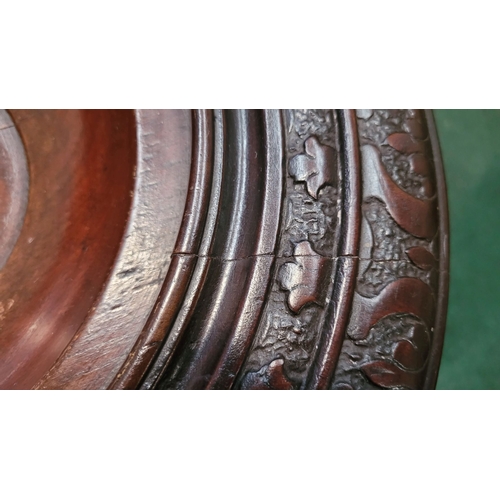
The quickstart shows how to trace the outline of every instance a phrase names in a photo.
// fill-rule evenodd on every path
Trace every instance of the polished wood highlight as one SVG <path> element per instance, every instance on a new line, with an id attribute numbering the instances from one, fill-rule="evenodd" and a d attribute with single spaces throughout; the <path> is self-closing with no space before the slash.
<path id="1" fill-rule="evenodd" d="M 436 131 L 430 110 L 8 110 L 0 113 L 0 388 L 31 389 L 429 389 L 435 387 L 443 343 L 448 291 L 448 228 L 446 190 Z"/>

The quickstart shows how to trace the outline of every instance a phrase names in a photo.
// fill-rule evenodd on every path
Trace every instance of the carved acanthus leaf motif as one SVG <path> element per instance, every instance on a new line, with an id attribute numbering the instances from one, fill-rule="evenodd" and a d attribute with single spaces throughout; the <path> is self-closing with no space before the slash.
<path id="1" fill-rule="evenodd" d="M 410 259 L 415 265 L 421 269 L 425 270 L 429 270 L 438 265 L 438 261 L 436 259 L 433 254 L 426 249 L 417 245 L 416 247 L 412 247 L 405 251 Z"/>
<path id="2" fill-rule="evenodd" d="M 308 193 L 315 199 L 317 199 L 320 188 L 327 184 L 334 184 L 336 180 L 335 178 L 336 172 L 336 152 L 333 148 L 321 144 L 315 136 L 311 136 L 304 142 L 305 153 L 297 155 L 291 159 L 289 168 L 290 174 L 297 181 L 306 183 Z"/>
<path id="3" fill-rule="evenodd" d="M 418 378 L 418 374 L 417 374 L 403 370 L 394 364 L 382 360 L 378 360 L 362 366 L 361 369 L 365 374 L 374 384 L 387 389 L 401 388 L 412 389 L 417 385 Z"/>
<path id="4" fill-rule="evenodd" d="M 428 332 L 424 326 L 420 324 L 412 327 L 408 333 L 408 338 L 398 340 L 393 344 L 392 353 L 392 360 L 375 360 L 362 366 L 361 369 L 370 380 L 377 385 L 386 388 L 407 388 L 412 389 L 418 387 L 421 371 L 424 367 L 428 357 L 430 346 L 430 340 Z"/>
<path id="5" fill-rule="evenodd" d="M 348 335 L 355 340 L 365 339 L 368 335 L 370 328 L 383 318 L 391 314 L 410 314 L 421 319 L 429 326 L 433 325 L 435 305 L 432 289 L 424 282 L 415 278 L 401 278 L 385 287 L 380 294 L 373 298 L 367 298 L 355 293 L 352 309 L 352 317 L 357 319 L 348 330 Z"/>
<path id="6" fill-rule="evenodd" d="M 388 136 L 387 142 L 390 146 L 400 152 L 408 155 L 417 153 L 421 154 L 425 153 L 425 145 L 423 141 L 414 138 L 411 134 L 405 133 L 395 133 Z"/>
<path id="7" fill-rule="evenodd" d="M 406 339 L 402 339 L 394 343 L 393 348 L 393 358 L 398 365 L 402 368 L 409 371 L 416 371 L 421 370 L 424 366 L 428 356 L 430 345 L 430 340 L 427 329 L 421 324 L 417 324 L 408 330 Z"/>
<path id="8" fill-rule="evenodd" d="M 289 307 L 294 313 L 298 313 L 303 306 L 313 302 L 322 306 L 322 296 L 324 288 L 323 284 L 325 277 L 328 273 L 325 272 L 329 259 L 318 254 L 312 249 L 309 241 L 303 241 L 296 245 L 294 252 L 295 262 L 287 262 L 280 268 L 279 281 L 282 289 L 289 291 L 287 302 Z"/>
<path id="9" fill-rule="evenodd" d="M 386 388 L 391 389 L 417 389 L 429 384 L 430 363 L 436 368 L 435 353 L 430 347 L 435 340 L 436 316 L 441 313 L 438 298 L 441 292 L 436 283 L 441 280 L 440 272 L 441 262 L 435 255 L 442 255 L 438 204 L 440 195 L 437 186 L 433 139 L 429 135 L 426 116 L 420 110 L 357 110 L 362 166 L 362 188 L 364 223 L 362 230 L 362 243 L 371 259 L 368 263 L 361 262 L 357 288 L 354 293 L 350 319 L 334 379 L 333 388 L 351 387 L 358 389 Z"/>
<path id="10" fill-rule="evenodd" d="M 374 171 L 377 175 L 370 179 L 364 185 L 364 195 L 365 199 L 371 196 L 377 197 L 385 201 L 391 215 L 400 226 L 414 236 L 431 240 L 437 231 L 436 207 L 437 199 L 423 200 L 415 197 L 406 192 L 395 183 L 388 173 L 381 159 L 380 151 L 372 145 L 367 144 L 361 147 L 362 160 L 368 171 Z M 408 134 L 399 134 L 409 136 Z"/>
<path id="11" fill-rule="evenodd" d="M 424 116 L 421 110 L 413 110 L 413 117 L 408 119 L 403 125 L 404 130 L 408 132 L 415 138 L 420 140 L 424 140 L 428 138 L 428 130 L 426 125 Z"/>

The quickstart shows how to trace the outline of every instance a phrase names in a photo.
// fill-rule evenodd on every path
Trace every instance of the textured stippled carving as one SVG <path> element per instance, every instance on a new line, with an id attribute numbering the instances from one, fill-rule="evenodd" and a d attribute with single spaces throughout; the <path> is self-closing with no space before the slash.
<path id="1" fill-rule="evenodd" d="M 372 237 L 372 246 L 370 260 L 359 278 L 357 290 L 360 294 L 370 297 L 377 295 L 385 287 L 390 283 L 402 277 L 416 277 L 430 285 L 433 270 L 436 271 L 435 267 L 422 269 L 413 262 L 407 252 L 413 248 L 420 248 L 430 251 L 430 244 L 426 241 L 415 237 L 401 229 L 389 215 L 383 202 L 375 198 L 369 198 L 363 205 L 363 213 L 369 224 Z"/>
<path id="2" fill-rule="evenodd" d="M 383 162 L 394 181 L 403 189 L 414 196 L 421 198 L 429 197 L 433 194 L 430 186 L 434 185 L 433 179 L 428 180 L 432 173 L 432 169 L 422 170 L 418 168 L 422 156 L 415 158 L 396 149 L 390 145 L 389 137 L 394 134 L 408 133 L 412 135 L 416 141 L 426 141 L 422 145 L 424 155 L 429 157 L 429 161 L 432 161 L 431 153 L 428 146 L 428 133 L 424 117 L 421 110 L 358 110 L 358 124 L 361 143 L 371 143 L 376 145 L 380 150 Z"/>
<path id="3" fill-rule="evenodd" d="M 327 299 L 331 285 L 333 264 L 332 258 L 336 256 L 336 243 L 339 217 L 338 164 L 338 143 L 336 119 L 332 110 L 287 110 L 285 114 L 287 158 L 287 173 L 285 198 L 283 204 L 282 230 L 273 280 L 265 310 L 246 364 L 242 372 L 241 385 L 246 387 L 260 373 L 267 373 L 264 368 L 278 359 L 284 360 L 280 369 L 297 389 L 303 384 L 311 361 L 320 325 L 323 319 L 323 302 Z"/>
<path id="4" fill-rule="evenodd" d="M 430 331 L 423 321 L 414 316 L 403 314 L 393 314 L 382 319 L 372 327 L 367 338 L 356 342 L 349 338 L 345 341 L 339 361 L 339 368 L 332 389 L 374 389 L 387 388 L 410 389 L 420 387 L 429 353 L 430 341 Z"/>
<path id="5" fill-rule="evenodd" d="M 448 232 L 446 191 L 436 132 L 430 110 L 285 110 L 229 109 L 225 110 L 11 110 L 0 117 L 0 189 L 0 223 L 0 299 L 1 339 L 0 388 L 87 389 L 400 389 L 435 388 L 444 334 L 448 279 Z"/>
<path id="6" fill-rule="evenodd" d="M 284 208 L 285 214 L 282 229 L 283 233 L 280 241 L 279 256 L 292 256 L 295 246 L 302 241 L 309 241 L 313 247 L 319 254 L 330 257 L 334 255 L 336 231 L 338 224 L 338 189 L 333 186 L 325 186 L 320 190 L 317 201 L 313 199 L 306 191 L 303 184 L 294 184 L 293 179 L 287 178 L 287 195 Z"/>
<path id="7" fill-rule="evenodd" d="M 295 155 L 304 151 L 304 141 L 313 136 L 317 137 L 321 144 L 335 148 L 337 147 L 337 139 L 333 132 L 336 127 L 334 115 L 331 110 L 325 109 L 284 110 L 287 129 L 287 149 L 291 155 Z"/>
<path id="8" fill-rule="evenodd" d="M 399 388 L 417 388 L 422 386 L 434 327 L 437 289 L 439 278 L 438 258 L 439 252 L 439 237 L 435 223 L 437 219 L 434 182 L 434 169 L 424 115 L 418 110 L 359 110 L 358 123 L 362 153 L 362 174 L 367 177 L 362 208 L 365 222 L 362 238 L 365 246 L 370 246 L 369 257 L 360 267 L 346 338 L 340 354 L 332 388 L 342 389 Z M 408 194 L 398 193 L 399 188 Z"/>

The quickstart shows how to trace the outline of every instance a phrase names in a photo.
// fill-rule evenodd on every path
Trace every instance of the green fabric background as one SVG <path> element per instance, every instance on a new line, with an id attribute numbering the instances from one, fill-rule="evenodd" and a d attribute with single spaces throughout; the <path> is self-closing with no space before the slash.
<path id="1" fill-rule="evenodd" d="M 500 208 L 500 110 L 434 110 L 446 174 L 450 211 L 451 255 L 450 292 L 446 334 L 442 361 L 437 385 L 437 389 L 500 389 L 500 285 L 498 277 L 500 238 L 499 224 Z"/>

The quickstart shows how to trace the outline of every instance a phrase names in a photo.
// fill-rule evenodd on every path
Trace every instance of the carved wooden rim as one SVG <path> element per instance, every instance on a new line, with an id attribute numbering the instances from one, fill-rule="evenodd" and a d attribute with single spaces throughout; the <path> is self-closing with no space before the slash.
<path id="1" fill-rule="evenodd" d="M 359 110 L 358 128 L 362 136 L 361 147 L 363 187 L 363 213 L 362 246 L 371 248 L 370 254 L 359 255 L 363 268 L 359 270 L 350 319 L 335 376 L 334 388 L 434 388 L 442 349 L 448 281 L 448 228 L 444 176 L 431 114 L 413 110 L 389 111 Z"/>
<path id="2" fill-rule="evenodd" d="M 282 183 L 281 122 L 278 111 L 259 112 L 238 110 L 233 112 L 216 111 L 213 139 L 208 127 L 197 126 L 194 159 L 199 158 L 200 145 L 214 141 L 214 145 L 206 149 L 201 162 L 204 168 L 213 161 L 213 182 L 208 212 L 203 238 L 197 248 L 177 247 L 175 257 L 186 262 L 184 272 L 186 283 L 190 280 L 183 303 L 179 304 L 177 317 L 172 316 L 166 329 L 169 333 L 142 385 L 143 388 L 154 388 L 165 378 L 188 388 L 230 388 L 243 361 L 259 316 L 259 302 L 267 289 L 278 227 L 280 198 L 279 187 Z M 168 303 L 167 295 L 163 293 L 147 328 L 165 320 L 160 315 Z M 196 342 L 196 353 L 182 347 L 190 342 Z M 188 196 L 186 215 L 187 220 L 192 209 L 191 200 Z M 191 186 L 196 183 L 198 165 L 196 161 Z M 202 212 L 204 207 L 196 207 L 196 211 Z"/>
<path id="3" fill-rule="evenodd" d="M 439 215 L 438 217 L 440 238 L 439 243 L 439 263 L 440 275 L 437 308 L 434 331 L 434 341 L 426 379 L 424 385 L 424 389 L 434 389 L 436 385 L 438 376 L 438 372 L 442 354 L 446 324 L 449 289 L 449 236 L 450 232 L 449 225 L 448 199 L 447 194 L 445 173 L 442 161 L 437 131 L 432 111 L 426 109 L 426 115 L 434 157 L 436 177 L 436 181 Z"/>
<path id="4" fill-rule="evenodd" d="M 0 380 L 1 387 L 151 389 L 325 389 L 433 388 L 436 383 L 444 336 L 448 288 L 448 219 L 445 180 L 432 112 L 415 110 L 170 110 L 105 111 L 49 110 L 11 112 L 9 132 L 19 135 L 17 150 L 24 154 L 30 170 L 13 168 L 25 192 L 14 195 L 21 216 L 11 225 L 12 247 L 2 244 L 0 292 L 1 335 Z M 2 171 L 14 164 L 0 155 Z"/>
<path id="5" fill-rule="evenodd" d="M 343 158 L 342 167 L 342 190 L 341 221 L 339 255 L 337 259 L 332 298 L 327 308 L 326 317 L 322 330 L 321 340 L 313 367 L 306 388 L 311 389 L 328 389 L 330 384 L 340 352 L 349 316 L 358 267 L 361 184 L 359 149 L 355 112 L 351 110 L 340 110 L 339 114 L 340 120 Z"/>

